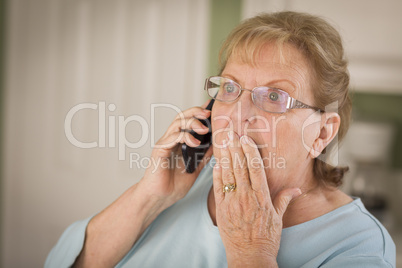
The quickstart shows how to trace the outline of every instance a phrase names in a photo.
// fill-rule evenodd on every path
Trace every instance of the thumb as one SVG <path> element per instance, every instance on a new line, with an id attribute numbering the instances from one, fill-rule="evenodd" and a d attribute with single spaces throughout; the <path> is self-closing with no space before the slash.
<path id="1" fill-rule="evenodd" d="M 274 201 L 274 205 L 275 209 L 279 216 L 283 217 L 284 214 L 290 202 L 295 198 L 296 198 L 301 195 L 301 190 L 298 188 L 290 188 L 288 189 L 282 190 L 277 196 Z"/>

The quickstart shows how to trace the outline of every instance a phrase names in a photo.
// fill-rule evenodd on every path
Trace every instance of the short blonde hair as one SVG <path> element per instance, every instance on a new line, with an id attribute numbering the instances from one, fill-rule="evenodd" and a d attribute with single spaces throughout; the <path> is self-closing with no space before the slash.
<path id="1" fill-rule="evenodd" d="M 338 142 L 342 140 L 346 134 L 349 127 L 352 105 L 349 95 L 349 75 L 341 38 L 337 30 L 322 18 L 304 13 L 286 11 L 275 13 L 264 13 L 244 21 L 231 32 L 223 44 L 219 55 L 220 72 L 222 72 L 231 56 L 235 56 L 244 62 L 253 64 L 266 43 L 275 42 L 280 50 L 283 44 L 292 44 L 309 60 L 312 67 L 312 88 L 314 99 L 313 105 L 323 110 L 336 103 L 335 108 L 340 116 L 341 122 L 338 134 Z M 327 185 L 340 186 L 344 175 L 349 167 L 334 167 L 316 158 L 314 165 L 314 173 L 316 178 Z M 328 146 L 328 151 L 334 145 L 335 141 Z"/>

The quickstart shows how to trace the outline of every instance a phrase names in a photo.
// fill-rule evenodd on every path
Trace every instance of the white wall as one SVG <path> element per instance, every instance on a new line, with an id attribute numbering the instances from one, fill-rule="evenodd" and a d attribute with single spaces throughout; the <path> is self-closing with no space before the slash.
<path id="1" fill-rule="evenodd" d="M 208 0 L 172 0 L 168 1 L 146 0 L 10 0 L 8 4 L 8 23 L 5 104 L 5 169 L 1 199 L 4 222 L 2 231 L 3 267 L 42 267 L 47 254 L 65 228 L 74 221 L 93 215 L 110 203 L 127 188 L 139 180 L 143 173 L 143 169 L 129 168 L 128 153 L 138 153 L 146 158 L 150 152 L 150 134 L 146 137 L 147 143 L 139 149 L 127 149 L 125 161 L 118 161 L 118 148 L 113 148 L 107 130 L 104 148 L 80 149 L 69 142 L 65 135 L 64 123 L 68 111 L 77 104 L 90 103 L 98 105 L 96 110 L 81 110 L 73 117 L 72 130 L 77 139 L 87 142 L 98 142 L 98 147 L 102 147 L 102 117 L 118 121 L 118 116 L 138 115 L 150 124 L 150 103 L 169 103 L 183 109 L 202 104 L 204 99 L 203 84 L 206 73 L 208 15 Z M 156 111 L 156 138 L 160 137 L 176 113 L 171 109 L 164 108 Z M 132 142 L 139 141 L 143 133 L 139 123 L 131 122 L 127 127 L 125 136 Z M 99 121 L 99 102 L 116 105 L 115 111 L 106 110 Z M 117 126 L 115 141 L 117 147 L 119 134 Z M 105 123 L 106 130 L 113 124 Z"/>

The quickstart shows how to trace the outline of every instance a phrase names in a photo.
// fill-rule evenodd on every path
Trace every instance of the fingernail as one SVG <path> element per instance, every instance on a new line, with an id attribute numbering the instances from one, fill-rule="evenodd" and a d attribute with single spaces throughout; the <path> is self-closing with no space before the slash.
<path id="1" fill-rule="evenodd" d="M 242 137 L 241 135 L 240 142 L 243 144 L 248 144 L 249 140 L 247 137 L 248 136 L 243 135 Z"/>

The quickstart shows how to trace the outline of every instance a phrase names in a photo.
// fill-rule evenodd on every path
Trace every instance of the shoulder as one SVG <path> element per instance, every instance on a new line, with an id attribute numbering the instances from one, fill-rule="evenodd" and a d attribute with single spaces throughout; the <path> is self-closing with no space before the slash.
<path id="1" fill-rule="evenodd" d="M 391 267 L 395 267 L 395 245 L 387 231 L 377 219 L 367 211 L 360 199 L 355 198 L 352 202 L 313 220 L 288 228 L 284 229 L 283 236 L 284 249 L 288 253 L 294 252 L 298 254 L 306 256 L 304 263 L 308 263 L 320 266 L 326 264 L 328 265 L 333 264 L 338 267 L 372 267 L 366 266 L 345 265 L 345 263 L 351 263 L 351 260 L 357 260 L 361 258 L 368 260 L 377 260 Z M 303 244 L 303 248 L 308 249 L 311 253 L 303 252 L 305 253 L 296 252 L 297 248 L 291 246 L 292 243 Z"/>
<path id="2" fill-rule="evenodd" d="M 354 259 L 363 258 L 367 261 L 370 261 L 371 265 L 362 266 L 363 262 L 361 259 L 360 266 L 352 266 L 355 267 L 371 267 L 375 263 L 382 264 L 382 266 L 374 266 L 377 267 L 395 267 L 396 250 L 394 242 L 386 229 L 364 206 L 360 199 L 356 199 L 351 203 L 350 210 L 345 213 L 345 218 L 342 220 L 345 231 L 344 232 L 346 237 L 344 237 L 345 242 L 343 251 L 335 257 L 334 257 L 332 261 L 344 259 Z"/>
<path id="3" fill-rule="evenodd" d="M 84 244 L 86 228 L 89 222 L 92 217 L 79 221 L 72 224 L 65 230 L 55 246 L 52 249 L 47 257 L 44 267 L 70 267 L 74 262 L 77 257 L 80 253 Z"/>

